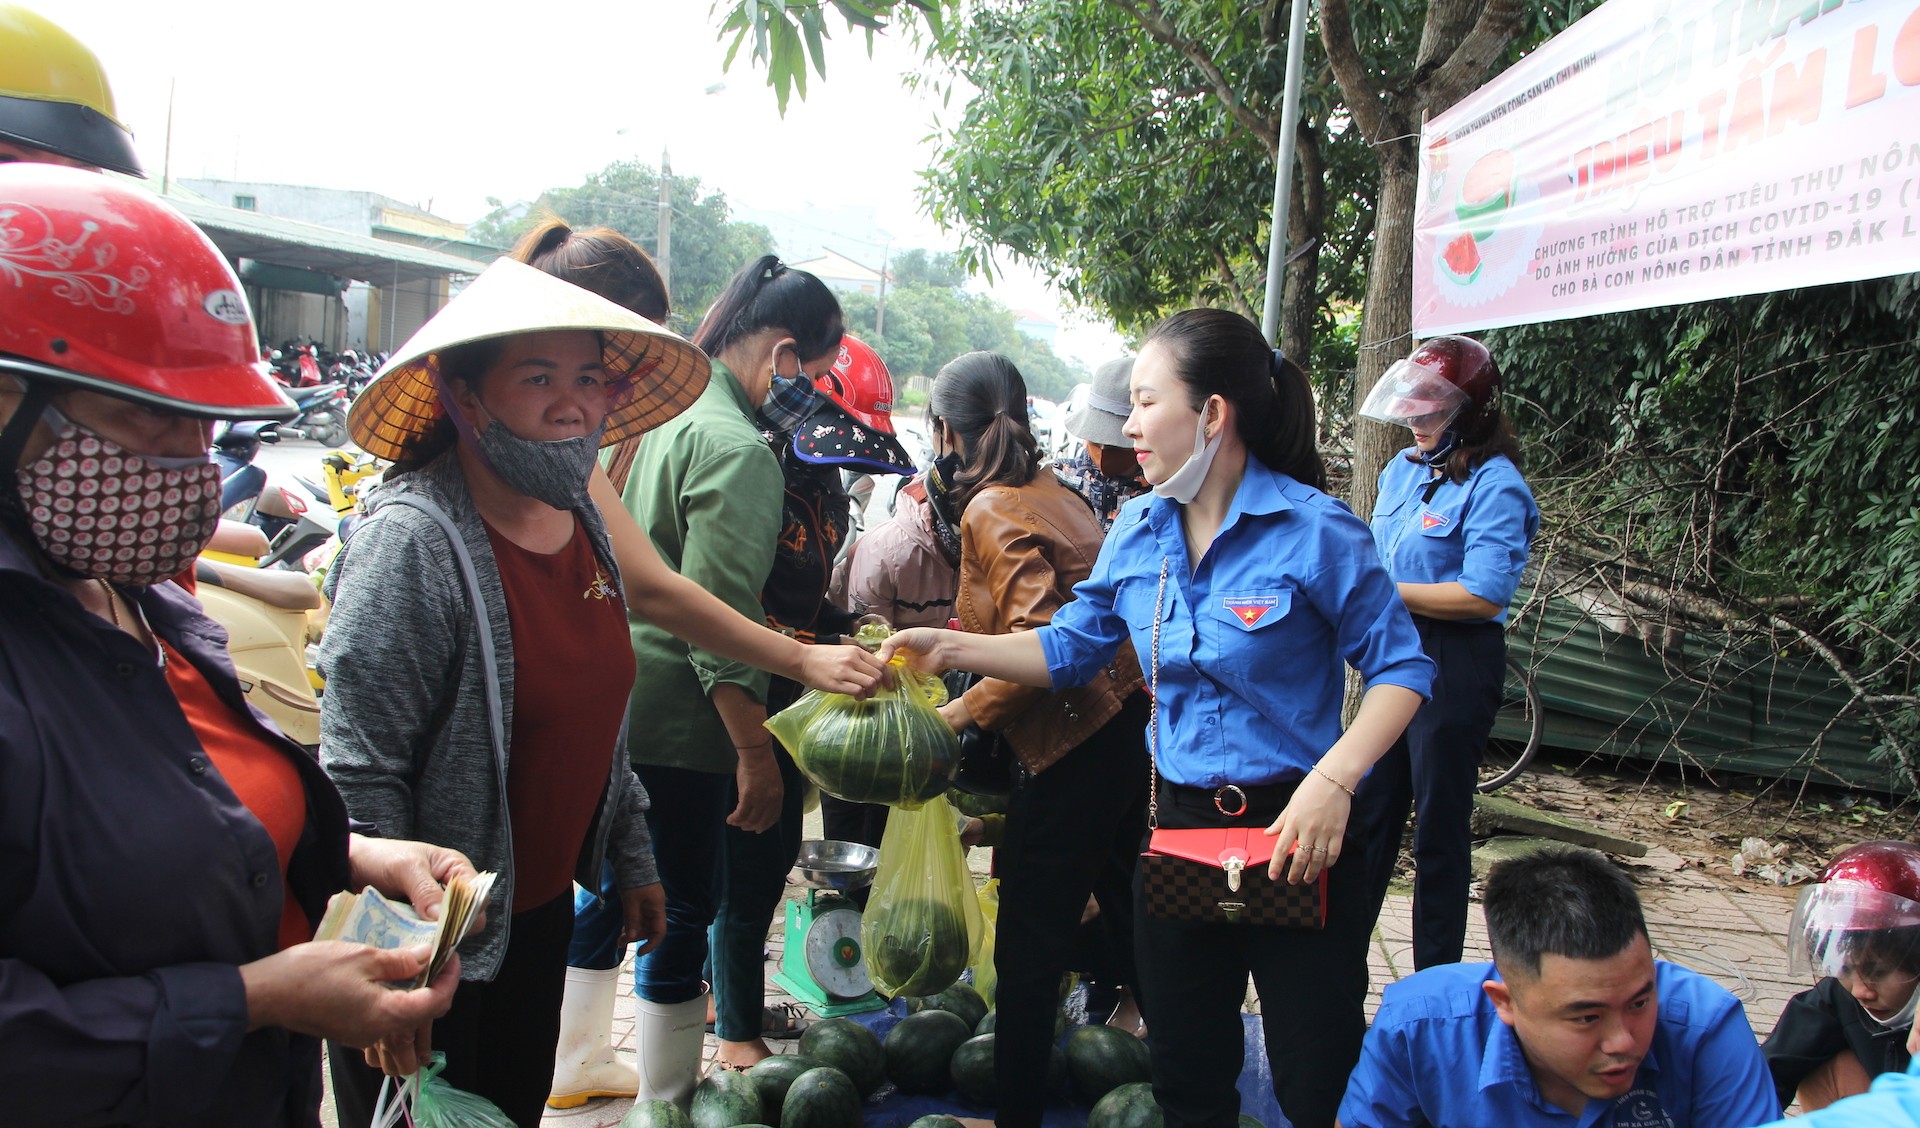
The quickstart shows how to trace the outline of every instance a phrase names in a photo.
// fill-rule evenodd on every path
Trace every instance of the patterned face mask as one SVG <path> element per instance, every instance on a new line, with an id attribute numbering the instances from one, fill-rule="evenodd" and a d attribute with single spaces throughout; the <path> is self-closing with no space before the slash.
<path id="1" fill-rule="evenodd" d="M 31 532 L 51 561 L 76 573 L 117 584 L 146 588 L 181 573 L 211 540 L 220 519 L 220 469 L 206 456 L 175 458 L 137 455 L 69 420 L 49 404 L 41 417 L 56 433 L 56 442 L 41 458 L 15 472 Z"/>

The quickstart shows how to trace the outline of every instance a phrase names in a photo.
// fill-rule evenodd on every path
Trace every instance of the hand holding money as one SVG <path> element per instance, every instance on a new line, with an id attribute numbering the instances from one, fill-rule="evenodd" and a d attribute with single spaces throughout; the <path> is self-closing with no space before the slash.
<path id="1" fill-rule="evenodd" d="M 315 941 L 342 940 L 386 951 L 425 946 L 430 954 L 427 965 L 411 978 L 395 982 L 396 986 L 418 988 L 435 978 L 464 938 L 480 921 L 496 875 L 490 872 L 471 874 L 456 870 L 435 907 L 438 919 L 423 919 L 413 906 L 390 900 L 371 884 L 359 893 L 343 892 L 334 895 L 315 934 Z"/>

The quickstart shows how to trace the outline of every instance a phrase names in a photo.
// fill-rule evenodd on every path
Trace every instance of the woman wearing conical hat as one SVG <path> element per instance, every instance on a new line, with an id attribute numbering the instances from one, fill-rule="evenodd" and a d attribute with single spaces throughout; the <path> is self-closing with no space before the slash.
<path id="1" fill-rule="evenodd" d="M 319 664 L 329 683 L 323 705 L 321 757 L 353 816 L 397 835 L 463 847 L 479 868 L 497 873 L 486 926 L 461 947 L 465 968 L 453 1009 L 432 1029 L 433 1048 L 447 1052 L 446 1081 L 491 1099 L 519 1125 L 537 1125 L 549 1091 L 572 920 L 574 879 L 594 888 L 603 858 L 612 863 L 625 912 L 625 938 L 650 944 L 664 928 L 663 904 L 643 813 L 647 798 L 628 766 L 623 730 L 634 667 L 620 566 L 588 488 L 598 450 L 671 419 L 697 399 L 709 380 L 709 362 L 691 343 L 618 305 L 512 260 L 493 264 L 414 336 L 354 405 L 348 424 L 359 446 L 396 463 L 328 577 L 335 606 Z M 349 1049 L 330 1056 L 342 1125 L 368 1122 L 380 1077 Z M 848 647 L 843 683 L 852 691 L 874 684 Z M 651 581 L 642 597 L 652 607 L 663 593 Z M 698 603 L 698 591 L 665 593 Z"/>

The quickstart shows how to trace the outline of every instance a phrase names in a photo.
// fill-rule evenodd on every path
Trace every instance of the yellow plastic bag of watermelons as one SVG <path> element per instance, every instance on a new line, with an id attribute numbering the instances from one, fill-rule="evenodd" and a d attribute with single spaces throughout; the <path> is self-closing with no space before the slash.
<path id="1" fill-rule="evenodd" d="M 999 903 L 998 877 L 994 877 L 983 883 L 978 892 L 978 904 L 982 919 L 982 937 L 970 965 L 971 980 L 973 986 L 990 1008 L 995 1007 L 997 992 L 997 976 L 994 961 Z"/>
<path id="2" fill-rule="evenodd" d="M 935 994 L 952 985 L 969 965 L 985 929 L 952 808 L 937 795 L 919 808 L 890 814 L 882 841 L 879 866 L 861 925 L 861 945 L 870 978 L 878 991 L 889 996 L 919 996 Z"/>
<path id="3" fill-rule="evenodd" d="M 958 765 L 958 737 L 936 711 L 947 699 L 941 679 L 914 671 L 900 655 L 890 661 L 895 683 L 865 700 L 812 689 L 765 723 L 808 778 L 824 792 L 850 802 L 886 804 L 911 810 L 948 790 Z"/>

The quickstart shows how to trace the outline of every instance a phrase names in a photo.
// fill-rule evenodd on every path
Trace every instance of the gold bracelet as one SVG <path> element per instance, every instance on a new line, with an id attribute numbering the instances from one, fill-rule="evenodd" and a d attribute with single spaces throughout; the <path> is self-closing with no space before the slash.
<path id="1" fill-rule="evenodd" d="M 1356 797 L 1356 792 L 1354 788 L 1347 785 L 1321 768 L 1318 764 L 1314 764 L 1311 770 L 1331 782 L 1350 797 Z"/>

